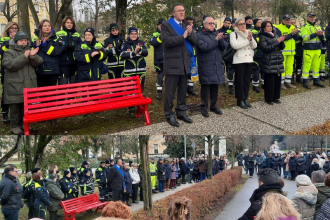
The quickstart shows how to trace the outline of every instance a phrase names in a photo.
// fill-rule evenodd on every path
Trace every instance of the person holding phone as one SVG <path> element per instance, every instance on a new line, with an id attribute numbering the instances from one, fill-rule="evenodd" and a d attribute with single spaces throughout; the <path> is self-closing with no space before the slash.
<path id="1" fill-rule="evenodd" d="M 124 63 L 124 67 L 123 76 L 125 77 L 129 77 L 138 75 L 140 79 L 141 85 L 141 90 L 143 94 L 144 89 L 144 85 L 146 73 L 146 63 L 145 59 L 148 55 L 148 50 L 146 46 L 144 41 L 140 40 L 138 37 L 138 29 L 134 27 L 130 27 L 128 30 L 128 36 L 127 40 L 123 45 L 121 49 L 121 53 L 120 55 L 121 59 L 125 61 Z M 135 109 L 136 108 L 132 107 L 128 109 L 130 114 L 135 114 Z"/>

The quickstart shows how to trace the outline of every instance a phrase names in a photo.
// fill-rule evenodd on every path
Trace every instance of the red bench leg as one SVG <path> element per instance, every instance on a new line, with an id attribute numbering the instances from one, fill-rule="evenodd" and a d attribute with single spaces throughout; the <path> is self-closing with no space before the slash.
<path id="1" fill-rule="evenodd" d="M 29 135 L 29 124 L 28 123 L 24 123 L 24 131 L 25 135 Z"/>
<path id="2" fill-rule="evenodd" d="M 144 112 L 145 124 L 146 126 L 150 125 L 150 119 L 148 111 L 148 105 L 144 105 Z"/>
<path id="3" fill-rule="evenodd" d="M 135 117 L 138 118 L 142 115 L 140 114 L 144 112 L 144 110 L 142 106 L 137 106 L 136 114 Z"/>

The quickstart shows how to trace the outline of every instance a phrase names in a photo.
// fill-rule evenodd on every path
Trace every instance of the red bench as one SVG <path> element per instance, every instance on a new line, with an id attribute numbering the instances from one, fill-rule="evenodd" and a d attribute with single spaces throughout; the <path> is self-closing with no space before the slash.
<path id="1" fill-rule="evenodd" d="M 109 202 L 100 202 L 97 194 L 94 193 L 89 195 L 76 198 L 64 201 L 61 201 L 60 205 L 62 206 L 63 210 L 64 210 L 65 220 L 75 220 L 75 219 L 74 215 L 80 213 L 96 208 L 95 213 L 97 213 L 99 209 L 103 209 L 108 203 Z"/>
<path id="2" fill-rule="evenodd" d="M 138 76 L 124 78 L 96 81 L 84 83 L 80 83 L 34 88 L 24 88 L 24 116 L 23 121 L 24 125 L 25 135 L 29 135 L 29 124 L 35 122 L 43 121 L 97 112 L 125 108 L 137 106 L 137 109 L 135 117 L 140 117 L 141 113 L 144 114 L 145 125 L 150 125 L 150 120 L 148 110 L 148 105 L 152 103 L 152 99 L 143 97 L 141 91 L 140 81 Z"/>

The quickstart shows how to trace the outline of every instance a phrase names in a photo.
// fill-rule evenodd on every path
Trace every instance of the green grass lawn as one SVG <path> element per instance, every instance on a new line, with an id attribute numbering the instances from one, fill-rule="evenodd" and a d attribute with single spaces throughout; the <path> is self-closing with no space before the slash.
<path id="1" fill-rule="evenodd" d="M 34 131 L 29 134 L 52 134 L 57 135 L 70 134 L 74 135 L 93 134 L 107 134 L 144 126 L 144 118 L 133 118 L 128 113 L 128 109 L 121 109 L 96 113 L 85 115 L 59 119 L 56 124 L 52 124 L 48 121 L 30 124 Z M 146 59 L 147 65 L 147 73 L 145 85 L 144 96 L 149 97 L 154 101 L 149 107 L 149 111 L 151 123 L 155 123 L 164 122 L 165 120 L 163 113 L 163 101 L 159 101 L 155 99 L 156 93 L 156 82 L 157 74 L 154 69 L 153 62 L 153 49 L 152 46 L 149 50 L 149 55 Z M 222 109 L 228 108 L 236 105 L 236 100 L 234 96 L 228 94 L 228 86 L 221 86 L 219 89 L 218 106 Z M 200 114 L 200 107 L 201 101 L 200 97 L 194 97 L 190 96 L 187 99 L 187 103 L 188 115 Z M 300 85 L 294 84 L 298 87 L 295 89 L 289 89 L 281 92 L 283 96 L 308 91 Z M 252 91 L 252 85 L 249 95 L 249 101 L 252 102 L 264 100 L 264 96 L 263 92 L 258 94 Z M 10 126 L 0 123 L 0 134 L 10 134 Z M 195 89 L 199 95 L 200 93 L 200 86 L 199 82 L 195 82 Z M 107 75 L 103 75 L 103 79 L 107 79 Z M 103 43 L 103 39 L 99 40 Z M 326 85 L 329 85 L 327 80 Z"/>

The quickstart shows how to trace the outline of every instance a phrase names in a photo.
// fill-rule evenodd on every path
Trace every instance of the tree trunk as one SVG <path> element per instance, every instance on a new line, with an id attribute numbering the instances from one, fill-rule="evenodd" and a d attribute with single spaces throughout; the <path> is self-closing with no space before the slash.
<path id="1" fill-rule="evenodd" d="M 25 155 L 25 167 L 26 173 L 27 173 L 32 170 L 32 162 L 31 151 L 31 147 L 30 136 L 25 136 L 24 143 L 24 149 L 23 151 Z"/>
<path id="2" fill-rule="evenodd" d="M 95 21 L 95 37 L 98 37 L 98 33 L 99 27 L 98 27 L 99 11 L 99 4 L 98 0 L 95 0 L 95 19 L 94 17 Z"/>
<path id="3" fill-rule="evenodd" d="M 116 0 L 116 23 L 118 24 L 119 30 L 119 34 L 123 37 L 125 37 L 126 29 L 126 9 L 128 5 L 127 2 L 127 0 Z"/>
<path id="4" fill-rule="evenodd" d="M 5 3 L 6 7 L 5 5 L 6 9 L 6 14 L 7 20 L 8 22 L 12 21 L 10 14 L 10 4 L 9 0 L 6 0 Z"/>
<path id="5" fill-rule="evenodd" d="M 20 30 L 26 33 L 29 37 L 30 40 L 31 38 L 31 33 L 30 28 L 29 15 L 28 4 L 26 0 L 17 0 L 18 9 L 18 24 L 20 28 Z"/>
<path id="6" fill-rule="evenodd" d="M 19 151 L 22 141 L 23 137 L 22 135 L 18 135 L 16 141 L 15 146 L 10 150 L 2 157 L 0 159 L 0 167 L 2 167 L 5 162 L 9 159 L 15 154 Z"/>
<path id="7" fill-rule="evenodd" d="M 50 22 L 54 25 L 56 21 L 55 22 L 56 17 L 56 13 L 55 0 L 49 0 L 49 12 Z"/>
<path id="8" fill-rule="evenodd" d="M 142 182 L 144 210 L 148 210 L 152 209 L 153 204 L 152 203 L 152 196 L 151 198 L 152 193 L 151 178 L 149 166 L 148 151 L 148 146 L 149 136 L 147 135 L 141 135 L 139 136 L 141 164 L 142 174 Z"/>
<path id="9" fill-rule="evenodd" d="M 34 7 L 34 5 L 32 1 L 33 0 L 27 0 L 29 7 L 30 10 L 33 18 L 34 20 L 34 22 L 37 28 L 38 28 L 39 24 L 39 20 L 38 15 Z"/>
<path id="10" fill-rule="evenodd" d="M 46 136 L 48 135 L 40 135 L 38 138 L 36 135 L 35 140 L 35 142 L 37 142 L 36 148 L 35 149 L 34 156 L 32 164 L 33 167 L 41 167 L 41 163 L 43 156 L 43 152 L 46 147 L 48 144 L 52 139 L 52 135 Z"/>
<path id="11" fill-rule="evenodd" d="M 210 135 L 207 136 L 208 144 L 208 179 L 212 179 L 212 136 Z"/>

